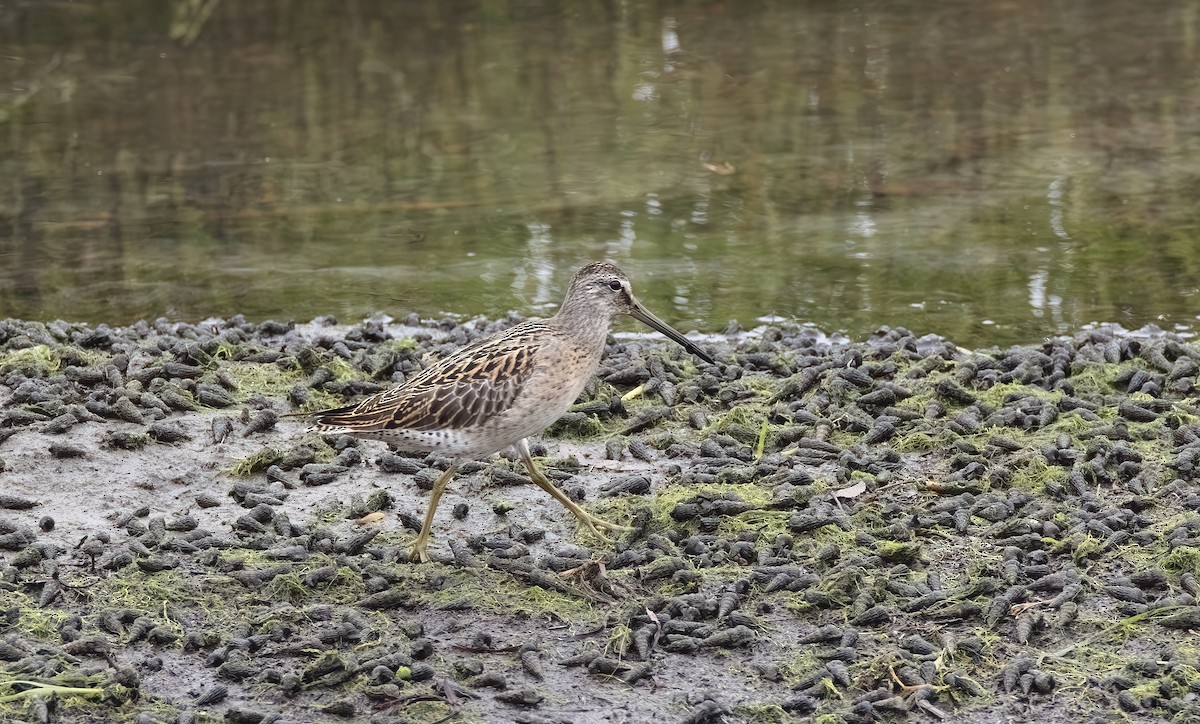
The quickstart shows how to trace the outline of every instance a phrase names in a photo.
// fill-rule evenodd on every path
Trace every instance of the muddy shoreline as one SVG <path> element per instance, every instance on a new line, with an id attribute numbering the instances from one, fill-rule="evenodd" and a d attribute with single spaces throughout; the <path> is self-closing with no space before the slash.
<path id="1" fill-rule="evenodd" d="M 235 318 L 191 324 L 143 321 L 126 328 L 0 320 L 0 721 L 161 722 L 477 721 L 574 722 L 969 721 L 1200 720 L 1200 485 L 1200 410 L 1195 402 L 1200 346 L 1167 333 L 1100 328 L 1035 346 L 974 351 L 893 328 L 856 343 L 787 323 L 708 336 L 703 342 L 719 364 L 705 365 L 659 339 L 618 334 L 579 404 L 533 446 L 550 477 L 592 511 L 637 529 L 610 547 L 590 538 L 504 456 L 464 466 L 440 507 L 429 565 L 403 560 L 436 476 L 449 460 L 393 455 L 380 443 L 312 436 L 292 413 L 335 405 L 394 384 L 454 347 L 519 321 L 512 315 L 500 320 L 372 320 L 347 327 L 327 318 L 300 325 Z"/>

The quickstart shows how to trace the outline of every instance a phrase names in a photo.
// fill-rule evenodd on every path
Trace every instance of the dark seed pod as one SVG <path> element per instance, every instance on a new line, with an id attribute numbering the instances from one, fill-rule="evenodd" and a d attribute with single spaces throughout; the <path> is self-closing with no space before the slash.
<path id="1" fill-rule="evenodd" d="M 278 419 L 278 415 L 271 409 L 263 409 L 253 415 L 247 423 L 243 431 L 243 436 L 247 437 L 253 434 L 266 431 L 272 429 L 275 425 Z"/>
<path id="2" fill-rule="evenodd" d="M 701 641 L 701 645 L 706 647 L 729 648 L 746 645 L 754 642 L 755 636 L 752 630 L 744 626 L 735 626 L 737 627 L 714 633 Z"/>
<path id="3" fill-rule="evenodd" d="M 963 692 L 969 696 L 976 698 L 982 697 L 986 695 L 986 690 L 977 682 L 967 676 L 950 673 L 946 675 L 946 681 L 956 689 Z"/>
<path id="4" fill-rule="evenodd" d="M 242 515 L 237 518 L 234 523 L 236 529 L 252 533 L 264 533 L 268 530 L 265 525 L 250 515 Z"/>
<path id="5" fill-rule="evenodd" d="M 735 591 L 726 591 L 721 596 L 718 603 L 718 618 L 725 618 L 735 609 L 740 605 L 740 597 Z"/>
<path id="6" fill-rule="evenodd" d="M 1082 585 L 1077 583 L 1071 583 L 1064 586 L 1061 592 L 1052 599 L 1047 602 L 1047 606 L 1051 608 L 1057 608 L 1062 606 L 1076 597 L 1083 591 Z"/>
<path id="7" fill-rule="evenodd" d="M 1034 689 L 1043 694 L 1048 694 L 1052 692 L 1055 687 L 1056 682 L 1052 674 L 1045 672 L 1037 671 L 1034 675 L 1034 679 L 1033 683 Z"/>
<path id="8" fill-rule="evenodd" d="M 656 456 L 653 450 L 643 441 L 637 438 L 629 440 L 627 444 L 627 450 L 632 457 L 645 462 L 651 462 L 655 460 Z"/>
<path id="9" fill-rule="evenodd" d="M 308 486 L 321 486 L 332 482 L 340 475 L 348 470 L 348 467 L 332 464 L 310 463 L 303 466 L 300 474 L 300 478 L 303 483 Z"/>
<path id="10" fill-rule="evenodd" d="M 171 628 L 162 625 L 153 627 L 146 635 L 146 640 L 151 644 L 162 647 L 173 646 L 179 639 L 179 634 Z"/>
<path id="11" fill-rule="evenodd" d="M 812 630 L 805 634 L 800 635 L 797 640 L 800 644 L 820 643 L 840 640 L 845 632 L 843 628 L 832 624 L 828 624 Z"/>
<path id="12" fill-rule="evenodd" d="M 842 661 L 836 660 L 831 660 L 826 663 L 826 669 L 832 678 L 833 682 L 843 689 L 850 689 L 853 684 L 853 680 L 847 667 Z"/>
<path id="13" fill-rule="evenodd" d="M 891 616 L 887 609 L 882 606 L 873 606 L 852 619 L 850 623 L 854 626 L 876 626 L 885 624 L 891 622 Z"/>
<path id="14" fill-rule="evenodd" d="M 218 417 L 213 419 L 211 426 L 212 434 L 214 443 L 219 444 L 223 442 L 233 431 L 233 423 L 229 418 L 223 417 Z"/>
<path id="15" fill-rule="evenodd" d="M 1175 614 L 1156 620 L 1162 626 L 1175 629 L 1200 629 L 1200 606 L 1194 606 L 1184 609 Z"/>
<path id="16" fill-rule="evenodd" d="M 44 608 L 54 601 L 61 594 L 63 587 L 60 581 L 56 578 L 52 578 L 43 585 L 38 602 L 39 607 Z"/>
<path id="17" fill-rule="evenodd" d="M 1139 603 L 1146 603 L 1147 600 L 1145 594 L 1141 589 L 1130 586 L 1104 586 L 1102 590 L 1111 597 L 1119 601 Z"/>
<path id="18" fill-rule="evenodd" d="M 400 456 L 389 452 L 385 452 L 379 457 L 378 462 L 381 470 L 390 473 L 398 473 L 410 475 L 414 475 L 421 471 L 425 467 L 424 463 L 419 460 L 413 458 Z"/>
<path id="19" fill-rule="evenodd" d="M 151 556 L 146 558 L 140 558 L 136 560 L 136 564 L 143 572 L 150 573 L 155 573 L 175 568 L 179 565 L 178 560 L 162 556 Z"/>
<path id="20" fill-rule="evenodd" d="M 905 664 L 894 667 L 896 677 L 907 687 L 919 687 L 926 683 L 919 671 Z"/>
<path id="21" fill-rule="evenodd" d="M 504 692 L 496 695 L 496 700 L 516 706 L 538 706 L 546 698 L 533 689 L 525 688 L 513 690 L 515 692 Z"/>
<path id="22" fill-rule="evenodd" d="M 1194 597 L 1200 598 L 1200 582 L 1194 574 L 1190 572 L 1184 572 L 1180 578 L 1180 585 L 1183 590 Z"/>
<path id="23" fill-rule="evenodd" d="M 976 398 L 951 380 L 947 379 L 941 379 L 935 386 L 935 391 L 937 395 L 951 402 L 966 405 L 974 404 Z"/>
<path id="24" fill-rule="evenodd" d="M 357 605 L 361 607 L 373 610 L 390 610 L 400 608 L 410 608 L 413 602 L 410 593 L 400 588 L 389 588 L 361 599 Z"/>
<path id="25" fill-rule="evenodd" d="M 226 408 L 234 405 L 235 401 L 226 389 L 220 386 L 204 383 L 196 384 L 196 399 L 203 406 L 215 408 Z"/>
<path id="26" fill-rule="evenodd" d="M 0 508 L 6 508 L 9 510 L 28 510 L 37 506 L 37 502 L 33 499 L 25 498 L 4 492 L 0 492 Z"/>
<path id="27" fill-rule="evenodd" d="M 648 663 L 633 666 L 627 671 L 619 677 L 626 685 L 631 685 L 644 678 L 653 672 L 652 665 Z"/>
<path id="28" fill-rule="evenodd" d="M 1130 580 L 1137 586 L 1143 589 L 1166 589 L 1168 586 L 1168 579 L 1164 571 L 1160 569 L 1144 569 L 1130 574 Z"/>
<path id="29" fill-rule="evenodd" d="M 559 666 L 570 667 L 588 666 L 594 660 L 601 655 L 593 651 L 585 651 L 571 657 L 569 657 L 558 662 Z"/>
<path id="30" fill-rule="evenodd" d="M 59 443 L 52 443 L 48 449 L 52 456 L 59 459 L 66 459 L 86 457 L 88 453 L 83 449 L 69 444 Z"/>
<path id="31" fill-rule="evenodd" d="M 1129 690 L 1123 690 L 1117 693 L 1117 701 L 1121 708 L 1129 712 L 1138 712 L 1142 710 L 1142 706 L 1135 696 Z"/>
<path id="32" fill-rule="evenodd" d="M 1006 666 L 1002 669 L 1001 676 L 1003 690 L 1007 692 L 1011 692 L 1019 688 L 1021 675 L 1027 672 L 1033 663 L 1030 660 L 1022 656 Z"/>
<path id="33" fill-rule="evenodd" d="M 591 660 L 587 666 L 589 673 L 609 675 L 616 675 L 627 669 L 627 665 L 620 660 L 601 656 Z"/>
<path id="34" fill-rule="evenodd" d="M 1016 637 L 1018 642 L 1022 644 L 1027 644 L 1036 627 L 1040 625 L 1041 621 L 1041 615 L 1033 612 L 1028 612 L 1017 618 L 1016 631 Z"/>
<path id="35" fill-rule="evenodd" d="M 614 479 L 602 488 L 602 494 L 606 496 L 612 496 L 621 494 L 644 495 L 650 492 L 651 486 L 651 482 L 648 477 L 641 475 L 634 475 Z"/>
<path id="36" fill-rule="evenodd" d="M 1070 625 L 1078 616 L 1078 605 L 1072 601 L 1068 601 L 1060 607 L 1054 621 L 1055 628 L 1064 628 Z"/>
<path id="37" fill-rule="evenodd" d="M 1028 589 L 1036 591 L 1061 590 L 1066 586 L 1079 580 L 1079 574 L 1073 570 L 1069 570 L 1045 575 L 1029 584 Z"/>
<path id="38" fill-rule="evenodd" d="M 220 665 L 217 670 L 218 676 L 233 681 L 242 681 L 250 678 L 261 671 L 261 667 L 244 660 L 230 660 Z"/>
<path id="39" fill-rule="evenodd" d="M 128 637 L 127 641 L 131 643 L 139 641 L 145 638 L 148 633 L 154 628 L 155 624 L 152 620 L 146 617 L 137 617 L 130 625 L 128 631 Z"/>
<path id="40" fill-rule="evenodd" d="M 937 647 L 919 635 L 911 634 L 903 638 L 900 642 L 901 647 L 918 655 L 929 655 L 938 651 Z"/>
<path id="41" fill-rule="evenodd" d="M 700 640 L 686 636 L 670 635 L 664 637 L 665 643 L 662 648 L 666 651 L 679 654 L 691 654 L 697 651 L 700 647 Z"/>
<path id="42" fill-rule="evenodd" d="M 894 418 L 884 416 L 877 419 L 875 423 L 868 433 L 862 439 L 863 444 L 876 444 L 884 442 L 894 437 L 897 433 L 897 429 Z"/>
<path id="43" fill-rule="evenodd" d="M 73 656 L 105 656 L 111 653 L 111 646 L 108 640 L 102 636 L 86 636 L 65 644 L 61 649 L 66 653 Z M 5 658 L 3 650 L 0 650 L 0 660 Z"/>
<path id="44" fill-rule="evenodd" d="M 1151 422 L 1159 418 L 1158 413 L 1127 400 L 1121 402 L 1118 407 L 1118 414 L 1124 418 L 1136 422 Z"/>

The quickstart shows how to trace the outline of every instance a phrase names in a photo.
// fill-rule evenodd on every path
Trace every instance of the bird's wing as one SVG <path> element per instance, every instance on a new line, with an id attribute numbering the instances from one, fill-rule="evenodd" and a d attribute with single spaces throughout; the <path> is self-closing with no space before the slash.
<path id="1" fill-rule="evenodd" d="M 364 431 L 403 429 L 422 431 L 471 428 L 510 407 L 535 370 L 538 352 L 544 345 L 543 326 L 526 323 L 499 335 L 462 348 L 420 372 L 404 384 L 369 397 L 354 405 L 313 413 L 315 430 Z"/>

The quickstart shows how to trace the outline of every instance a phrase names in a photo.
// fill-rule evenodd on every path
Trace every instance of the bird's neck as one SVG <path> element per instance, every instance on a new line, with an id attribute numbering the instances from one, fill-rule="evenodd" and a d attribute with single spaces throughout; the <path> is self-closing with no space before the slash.
<path id="1" fill-rule="evenodd" d="M 580 305 L 563 305 L 554 316 L 547 321 L 563 329 L 582 347 L 589 349 L 602 349 L 607 339 L 610 323 L 610 318 L 607 311 L 590 309 Z"/>

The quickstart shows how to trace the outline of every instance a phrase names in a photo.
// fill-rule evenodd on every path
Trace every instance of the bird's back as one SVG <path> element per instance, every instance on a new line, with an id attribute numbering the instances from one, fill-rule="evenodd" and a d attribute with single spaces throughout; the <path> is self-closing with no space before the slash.
<path id="1" fill-rule="evenodd" d="M 398 449 L 414 452 L 438 451 L 457 456 L 484 457 L 548 427 L 564 413 L 593 374 L 603 347 L 587 349 L 551 320 L 529 320 L 499 334 L 460 349 L 417 374 L 407 382 L 352 405 L 315 413 L 312 430 L 327 434 L 345 434 L 386 441 Z"/>

